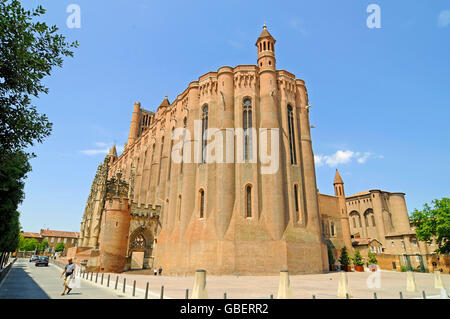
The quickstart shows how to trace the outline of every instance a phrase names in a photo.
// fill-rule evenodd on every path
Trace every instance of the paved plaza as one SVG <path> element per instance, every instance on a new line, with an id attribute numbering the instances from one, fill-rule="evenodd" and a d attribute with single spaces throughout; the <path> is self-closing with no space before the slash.
<path id="1" fill-rule="evenodd" d="M 136 280 L 135 298 L 144 299 L 147 282 L 149 286 L 149 291 L 147 297 L 151 299 L 160 299 L 161 287 L 164 286 L 164 299 L 175 298 L 184 299 L 186 295 L 186 288 L 191 296 L 195 277 L 182 274 L 178 276 L 154 276 L 149 270 L 131 271 L 120 274 L 103 274 L 103 283 L 99 273 L 77 278 L 77 284 L 70 295 L 61 296 L 62 281 L 59 277 L 62 270 L 59 265 L 51 264 L 47 267 L 36 267 L 26 259 L 19 259 L 13 266 L 10 272 L 0 287 L 0 299 L 29 298 L 53 299 L 57 298 L 72 299 L 116 299 L 133 298 L 133 285 Z M 364 272 L 353 272 L 347 273 L 352 298 L 374 298 L 374 291 L 379 299 L 399 299 L 400 290 L 404 299 L 423 298 L 422 290 L 428 298 L 440 298 L 440 290 L 434 288 L 434 275 L 429 273 L 414 273 L 418 289 L 418 292 L 406 292 L 406 273 L 387 271 L 380 271 L 376 273 Z M 222 299 L 225 292 L 228 299 L 265 299 L 277 297 L 279 276 L 207 276 L 207 285 L 208 297 Z M 314 296 L 318 299 L 336 299 L 339 279 L 339 272 L 332 273 L 289 276 L 294 299 L 310 299 Z M 445 288 L 450 287 L 450 274 L 441 274 Z M 126 283 L 125 294 L 123 290 L 124 278 Z M 108 275 L 111 280 L 106 288 Z M 378 280 L 379 288 L 375 288 Z"/>

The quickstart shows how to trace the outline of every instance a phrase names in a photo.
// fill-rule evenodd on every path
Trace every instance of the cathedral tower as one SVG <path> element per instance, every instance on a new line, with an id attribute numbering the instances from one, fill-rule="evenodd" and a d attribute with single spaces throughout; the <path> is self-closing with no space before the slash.
<path id="1" fill-rule="evenodd" d="M 353 249 L 351 241 L 351 235 L 349 222 L 349 218 L 347 212 L 346 204 L 344 187 L 344 183 L 337 169 L 336 168 L 336 172 L 334 182 L 335 196 L 339 198 L 339 210 L 341 214 L 341 224 L 343 235 L 344 242 L 346 246 L 350 253 L 352 253 Z"/>

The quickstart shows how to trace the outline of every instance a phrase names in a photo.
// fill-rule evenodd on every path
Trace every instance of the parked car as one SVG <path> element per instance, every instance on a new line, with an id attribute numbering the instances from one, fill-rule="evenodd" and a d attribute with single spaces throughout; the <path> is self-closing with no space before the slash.
<path id="1" fill-rule="evenodd" d="M 34 255 L 30 257 L 29 262 L 32 262 L 37 260 L 38 258 L 38 256 L 36 255 Z"/>
<path id="2" fill-rule="evenodd" d="M 35 264 L 36 268 L 38 266 L 44 265 L 42 266 L 48 266 L 49 261 L 49 257 L 41 256 L 36 260 Z"/>

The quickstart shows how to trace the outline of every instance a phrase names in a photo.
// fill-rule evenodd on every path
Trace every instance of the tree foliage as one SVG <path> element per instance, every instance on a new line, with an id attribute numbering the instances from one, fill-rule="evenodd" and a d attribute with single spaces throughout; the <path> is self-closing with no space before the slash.
<path id="1" fill-rule="evenodd" d="M 60 35 L 56 26 L 49 26 L 44 22 L 37 20 L 45 13 L 45 9 L 40 6 L 33 10 L 26 10 L 18 0 L 0 0 L 0 251 L 14 251 L 19 243 L 19 215 L 17 208 L 24 198 L 23 188 L 26 175 L 32 169 L 28 161 L 35 154 L 27 154 L 24 150 L 37 142 L 41 143 L 51 132 L 51 124 L 45 114 L 39 114 L 31 99 L 39 97 L 41 93 L 48 94 L 48 89 L 42 81 L 45 77 L 50 75 L 53 68 L 62 66 L 64 56 L 73 56 L 72 49 L 78 46 L 77 42 L 67 43 L 64 36 Z"/>
<path id="2" fill-rule="evenodd" d="M 39 250 L 42 252 L 44 252 L 49 246 L 48 240 L 46 239 L 45 239 L 40 243 Z"/>
<path id="3" fill-rule="evenodd" d="M 65 246 L 63 242 L 59 242 L 57 245 L 56 244 L 55 251 L 59 252 L 64 251 L 65 247 Z"/>
<path id="4" fill-rule="evenodd" d="M 369 250 L 368 253 L 368 263 L 371 264 L 377 264 L 378 262 L 376 256 L 373 252 Z"/>
<path id="5" fill-rule="evenodd" d="M 437 253 L 446 254 L 450 254 L 450 198 L 445 198 L 432 200 L 432 206 L 425 204 L 422 210 L 415 209 L 412 214 L 411 219 L 415 228 L 417 239 L 430 243 L 434 238 L 438 247 L 436 250 Z"/>
<path id="6" fill-rule="evenodd" d="M 350 265 L 350 259 L 347 248 L 344 246 L 341 250 L 341 255 L 340 253 L 339 261 L 342 266 L 346 266 Z"/>
<path id="7" fill-rule="evenodd" d="M 364 264 L 360 251 L 357 249 L 355 249 L 354 255 L 352 259 L 353 260 L 353 264 L 356 266 L 363 266 Z"/>

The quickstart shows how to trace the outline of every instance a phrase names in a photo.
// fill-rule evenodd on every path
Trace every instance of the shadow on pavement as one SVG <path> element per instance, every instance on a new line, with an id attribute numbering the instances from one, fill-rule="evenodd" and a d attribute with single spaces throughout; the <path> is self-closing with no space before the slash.
<path id="1" fill-rule="evenodd" d="M 50 299 L 50 298 L 33 279 L 29 276 L 25 270 L 26 266 L 25 265 L 15 264 L 11 269 L 0 289 L 0 299 Z"/>

